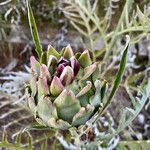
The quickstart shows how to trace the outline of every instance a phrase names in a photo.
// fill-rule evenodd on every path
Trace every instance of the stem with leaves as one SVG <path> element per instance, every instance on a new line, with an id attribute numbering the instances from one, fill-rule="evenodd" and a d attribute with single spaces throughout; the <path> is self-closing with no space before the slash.
<path id="1" fill-rule="evenodd" d="M 127 18 L 127 15 L 130 15 L 126 13 L 129 12 L 129 8 L 130 9 L 132 5 L 134 0 L 126 0 L 126 2 L 123 10 L 118 23 L 115 31 L 113 34 L 111 41 L 108 47 L 108 49 L 105 54 L 104 59 L 105 60 L 107 60 L 111 51 L 114 46 L 114 44 L 115 44 L 118 37 L 118 32 L 120 31 L 121 27 L 121 26 L 126 18 Z"/>
<path id="2" fill-rule="evenodd" d="M 118 88 L 120 83 L 122 79 L 123 74 L 125 69 L 126 62 L 128 49 L 129 45 L 130 37 L 128 36 L 126 36 L 127 40 L 126 44 L 124 48 L 122 58 L 121 60 L 119 69 L 115 78 L 114 84 L 112 86 L 110 94 L 107 100 L 102 109 L 97 116 L 94 122 L 95 123 L 102 114 L 104 111 L 108 106 L 110 104 L 113 97 Z"/>

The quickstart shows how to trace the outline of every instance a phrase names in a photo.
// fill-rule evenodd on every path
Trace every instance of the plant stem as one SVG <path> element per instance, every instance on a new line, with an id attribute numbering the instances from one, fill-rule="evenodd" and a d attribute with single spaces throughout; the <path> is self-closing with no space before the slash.
<path id="1" fill-rule="evenodd" d="M 130 15 L 129 14 L 125 14 L 128 12 L 129 13 L 129 10 L 131 7 L 134 1 L 135 0 L 126 0 L 126 2 L 123 10 L 120 18 L 115 31 L 112 37 L 112 39 L 109 45 L 108 49 L 105 54 L 104 59 L 105 60 L 107 60 L 109 56 L 110 52 L 114 46 L 118 37 L 118 33 L 121 29 L 121 25 L 123 24 L 124 20 L 126 17 L 126 15 Z"/>

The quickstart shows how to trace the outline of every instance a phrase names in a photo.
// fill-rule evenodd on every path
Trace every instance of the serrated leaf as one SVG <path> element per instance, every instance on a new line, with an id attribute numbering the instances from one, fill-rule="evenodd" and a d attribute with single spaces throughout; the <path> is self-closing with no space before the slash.
<path id="1" fill-rule="evenodd" d="M 144 91 L 146 92 L 142 93 L 142 97 L 140 100 L 138 97 L 137 104 L 136 103 L 134 113 L 133 115 L 129 115 L 129 116 L 126 120 L 125 116 L 128 111 L 126 111 L 125 115 L 123 112 L 123 115 L 121 117 L 118 128 L 116 131 L 116 133 L 118 133 L 122 131 L 126 127 L 135 119 L 140 112 L 144 106 L 146 102 L 147 101 L 149 96 L 150 96 L 150 79 L 149 79 L 147 84 L 144 89 Z"/>

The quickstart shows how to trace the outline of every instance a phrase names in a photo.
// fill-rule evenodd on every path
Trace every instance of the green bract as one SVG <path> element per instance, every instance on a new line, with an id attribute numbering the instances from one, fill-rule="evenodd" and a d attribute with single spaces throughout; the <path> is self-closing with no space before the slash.
<path id="1" fill-rule="evenodd" d="M 98 80 L 99 70 L 97 62 L 93 63 L 90 57 L 88 50 L 86 50 L 82 53 L 78 53 L 74 54 L 69 44 L 67 47 L 63 48 L 59 54 L 52 46 L 48 46 L 47 52 L 43 52 L 40 59 L 40 62 L 37 61 L 33 55 L 30 59 L 31 65 L 31 77 L 29 86 L 27 87 L 28 97 L 28 104 L 36 119 L 40 124 L 51 127 L 61 129 L 67 129 L 73 127 L 77 127 L 86 123 L 99 109 L 104 93 L 100 80 Z"/>

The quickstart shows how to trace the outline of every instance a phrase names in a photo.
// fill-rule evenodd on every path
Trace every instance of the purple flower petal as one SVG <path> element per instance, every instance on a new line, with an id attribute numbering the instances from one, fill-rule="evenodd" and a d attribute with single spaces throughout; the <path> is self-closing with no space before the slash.
<path id="1" fill-rule="evenodd" d="M 71 66 L 74 72 L 74 76 L 76 76 L 80 68 L 79 62 L 77 60 L 74 56 L 72 58 L 71 56 L 70 63 L 71 61 Z"/>
<path id="2" fill-rule="evenodd" d="M 72 82 L 74 78 L 74 74 L 73 70 L 70 66 L 66 66 L 63 71 L 60 77 L 60 79 L 62 83 L 64 86 L 68 85 Z"/>
<path id="3" fill-rule="evenodd" d="M 70 64 L 68 60 L 63 57 L 61 57 L 58 62 L 58 66 L 60 64 L 64 64 L 62 65 L 66 66 Z"/>
<path id="4" fill-rule="evenodd" d="M 55 72 L 55 76 L 60 77 L 61 74 L 65 67 L 63 64 L 59 64 L 59 65 L 56 70 Z"/>

